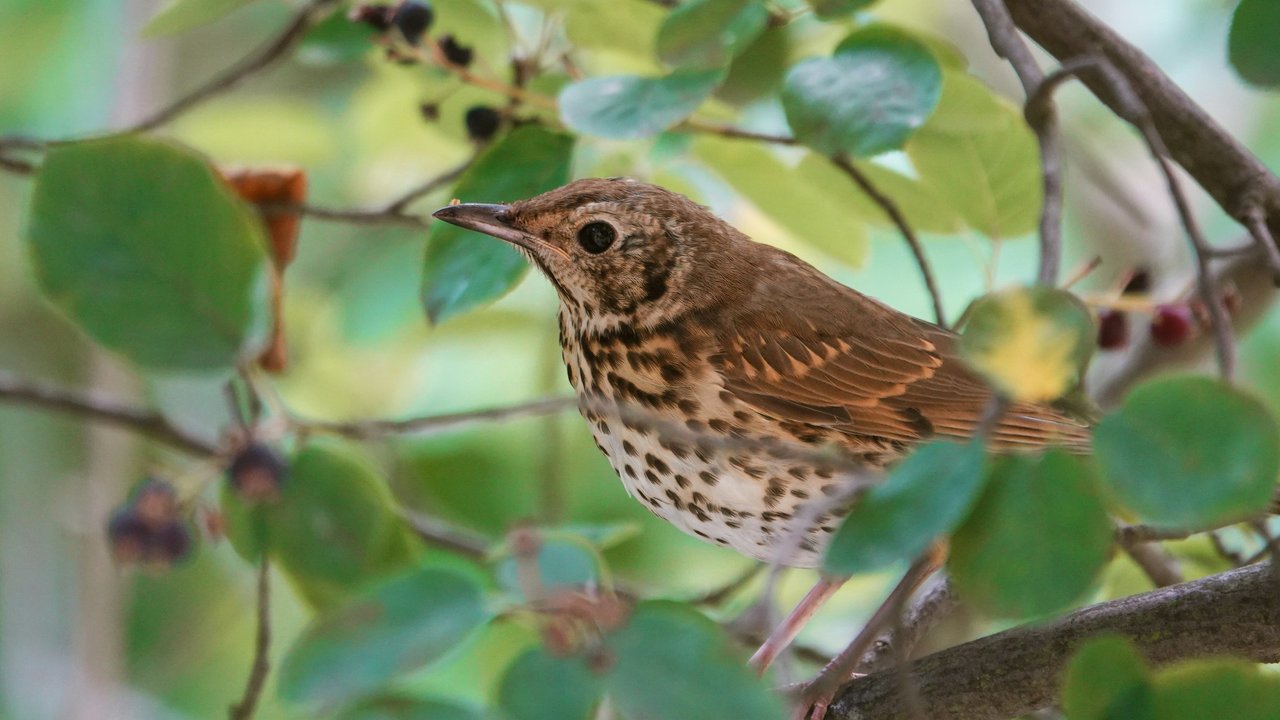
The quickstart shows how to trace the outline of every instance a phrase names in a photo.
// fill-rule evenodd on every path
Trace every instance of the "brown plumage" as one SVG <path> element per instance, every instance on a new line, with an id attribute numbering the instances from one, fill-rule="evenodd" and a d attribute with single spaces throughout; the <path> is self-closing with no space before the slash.
<path id="1" fill-rule="evenodd" d="M 694 202 L 659 187 L 625 179 L 587 179 L 512 205 L 457 205 L 440 210 L 435 217 L 507 240 L 526 254 L 556 286 L 561 299 L 561 340 L 568 373 L 597 441 L 630 492 L 653 511 L 688 532 L 762 559 L 773 559 L 770 550 L 790 519 L 811 499 L 835 494 L 831 471 L 813 463 L 789 462 L 767 453 L 715 452 L 664 436 L 652 425 L 600 411 L 601 402 L 631 407 L 665 422 L 711 437 L 836 446 L 848 459 L 882 467 L 928 437 L 969 438 L 980 423 L 992 392 L 956 357 L 954 333 L 908 316 L 840 284 L 789 253 L 753 241 Z M 991 430 L 995 445 L 1030 447 L 1057 444 L 1084 450 L 1089 442 L 1087 425 L 1047 406 L 1012 405 Z M 821 515 L 790 564 L 813 566 L 835 524 L 832 516 Z"/>

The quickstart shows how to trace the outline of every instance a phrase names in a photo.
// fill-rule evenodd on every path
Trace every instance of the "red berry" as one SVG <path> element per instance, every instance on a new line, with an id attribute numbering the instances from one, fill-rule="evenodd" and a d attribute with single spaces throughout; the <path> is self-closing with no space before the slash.
<path id="1" fill-rule="evenodd" d="M 162 528 L 156 533 L 152 545 L 149 559 L 153 562 L 162 566 L 170 566 L 185 560 L 190 556 L 193 546 L 193 534 L 185 521 L 175 520 Z"/>
<path id="2" fill-rule="evenodd" d="M 1151 335 L 1154 341 L 1161 346 L 1172 347 L 1182 344 L 1191 336 L 1194 325 L 1193 315 L 1190 307 L 1184 304 L 1164 305 L 1157 307 L 1152 319 L 1150 327 Z"/>
<path id="3" fill-rule="evenodd" d="M 283 458 L 270 447 L 255 443 L 246 447 L 235 456 L 228 469 L 228 480 L 241 499 L 250 504 L 273 502 L 279 498 L 281 488 L 287 473 L 287 466 Z"/>
<path id="4" fill-rule="evenodd" d="M 149 553 L 152 536 L 151 528 L 129 508 L 122 508 L 113 515 L 108 524 L 107 532 L 111 553 L 116 561 L 123 564 L 135 564 L 144 560 Z"/>
<path id="5" fill-rule="evenodd" d="M 159 528 L 177 517 L 180 509 L 180 505 L 176 489 L 166 480 L 148 479 L 135 489 L 128 503 L 128 511 L 149 529 Z"/>
<path id="6" fill-rule="evenodd" d="M 1112 309 L 1103 309 L 1099 314 L 1098 337 L 1097 342 L 1099 347 L 1106 350 L 1120 349 L 1127 344 L 1129 337 L 1129 332 L 1127 315 L 1120 311 Z"/>

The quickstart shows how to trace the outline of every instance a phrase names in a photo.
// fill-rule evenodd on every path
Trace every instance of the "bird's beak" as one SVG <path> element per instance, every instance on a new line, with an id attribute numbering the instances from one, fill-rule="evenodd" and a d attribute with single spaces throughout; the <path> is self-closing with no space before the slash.
<path id="1" fill-rule="evenodd" d="M 464 203 L 444 207 L 432 214 L 434 218 L 467 229 L 486 234 L 513 244 L 532 249 L 534 238 L 510 223 L 510 206 L 501 204 Z"/>

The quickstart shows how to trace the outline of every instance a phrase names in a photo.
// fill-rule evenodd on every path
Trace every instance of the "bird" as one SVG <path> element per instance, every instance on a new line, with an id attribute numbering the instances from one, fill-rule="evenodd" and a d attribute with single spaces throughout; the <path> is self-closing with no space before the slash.
<path id="1" fill-rule="evenodd" d="M 762 561 L 815 568 L 849 504 L 806 516 L 805 509 L 844 495 L 837 463 L 822 462 L 824 456 L 871 470 L 884 469 L 929 439 L 968 439 L 980 430 L 994 391 L 960 359 L 955 332 L 902 312 L 842 284 L 787 251 L 751 239 L 704 206 L 665 188 L 627 178 L 586 178 L 533 197 L 503 204 L 456 203 L 436 211 L 434 218 L 511 243 L 553 284 L 559 297 L 559 339 L 569 381 L 596 442 L 631 497 L 684 532 Z M 1087 452 L 1089 423 L 1051 405 L 1013 402 L 985 430 L 991 447 L 1013 449 L 1056 445 Z M 827 579 L 805 599 L 825 600 L 842 579 Z M 794 531 L 788 524 L 803 516 L 812 522 Z M 782 540 L 793 530 L 801 539 L 787 546 Z M 778 452 L 779 447 L 810 449 L 810 453 Z"/>

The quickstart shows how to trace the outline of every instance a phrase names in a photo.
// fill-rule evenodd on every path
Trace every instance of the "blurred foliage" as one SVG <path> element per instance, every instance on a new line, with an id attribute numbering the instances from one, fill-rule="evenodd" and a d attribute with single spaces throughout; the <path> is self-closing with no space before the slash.
<path id="1" fill-rule="evenodd" d="M 626 497 L 577 418 L 547 417 L 360 444 L 299 434 L 291 421 L 429 416 L 568 391 L 555 342 L 554 294 L 509 247 L 444 224 L 341 224 L 304 216 L 298 253 L 282 284 L 289 371 L 271 380 L 254 371 L 289 469 L 274 497 L 248 498 L 220 479 L 225 458 L 200 462 L 68 419 L 0 406 L 0 718 L 64 717 L 86 696 L 123 718 L 219 717 L 241 688 L 253 645 L 254 565 L 267 560 L 274 570 L 272 674 L 258 714 L 265 718 L 588 718 L 603 705 L 628 718 L 780 718 L 782 700 L 749 673 L 722 625 L 748 598 L 707 610 L 686 602 L 740 573 L 744 559 L 681 534 Z M 922 0 L 688 0 L 672 8 L 647 0 L 435 0 L 427 36 L 394 38 L 346 17 L 354 4 L 337 2 L 286 61 L 153 133 L 52 145 L 32 180 L 0 175 L 0 368 L 152 404 L 176 425 L 213 444 L 235 429 L 221 388 L 261 348 L 281 263 L 271 263 L 257 216 L 218 177 L 229 168 L 302 167 L 310 184 L 308 203 L 325 208 L 377 208 L 474 157 L 462 175 L 406 205 L 418 217 L 449 201 L 513 201 L 584 176 L 629 174 L 689 194 L 758 239 L 778 244 L 897 308 L 927 307 L 895 228 L 827 157 L 846 154 L 923 235 L 951 307 L 1031 276 L 1042 193 L 1037 145 L 1018 108 L 978 26 Z M 1242 388 L 1194 377 L 1147 382 L 1099 424 L 1096 461 L 1058 452 L 985 458 L 981 445 L 928 444 L 891 471 L 839 527 L 824 569 L 859 575 L 800 639 L 824 652 L 836 651 L 904 567 L 936 538 L 953 537 L 949 568 L 966 600 L 990 619 L 1036 618 L 1150 587 L 1128 560 L 1112 561 L 1112 516 L 1192 529 L 1245 518 L 1263 508 L 1275 487 L 1278 460 L 1280 314 L 1272 313 L 1244 344 Z M 55 139 L 126 126 L 256 49 L 298 9 L 272 0 L 0 0 L 0 134 Z M 1082 649 L 1069 671 L 1063 703 L 1072 718 L 1258 716 L 1275 707 L 1275 683 L 1246 664 L 1195 662 L 1152 673 L 1122 641 L 1101 640 Z M 1036 401 L 1066 395 L 1084 374 L 1095 332 L 1084 306 L 1068 292 L 1014 287 L 975 302 L 961 343 L 973 364 L 1010 397 Z M 1218 97 L 1229 62 L 1246 82 L 1269 87 L 1279 79 L 1274 2 L 1183 2 L 1146 8 L 1163 26 L 1109 7 L 1120 30 L 1154 46 L 1152 25 L 1173 38 L 1152 50 L 1197 96 Z M 192 558 L 163 572 L 114 569 L 100 530 L 143 473 L 171 479 L 188 520 L 203 529 Z M 1273 98 L 1235 94 L 1221 102 L 1244 141 L 1275 167 L 1280 145 L 1262 133 L 1280 109 Z M 458 554 L 418 541 L 403 520 L 407 507 L 472 530 L 480 551 Z M 1097 107 L 1063 91 L 1064 119 L 1101 158 L 1124 147 L 1119 134 L 1098 131 Z M 1099 208 L 1073 197 L 1066 228 L 1070 262 L 1127 242 L 1082 230 Z M 1227 567 L 1202 537 L 1174 546 L 1193 576 Z M 1105 297 L 1138 259 L 1113 253 L 1081 294 Z M 443 37 L 474 52 L 465 73 L 433 60 Z M 477 107 L 500 118 L 492 139 L 465 119 Z M 725 137 L 725 126 L 764 136 L 794 136 L 794 145 Z M 781 588 L 792 602 L 813 578 L 794 571 Z M 1252 553 L 1256 537 L 1228 527 L 1227 540 Z M 636 607 L 612 603 L 614 588 L 639 595 Z"/>

